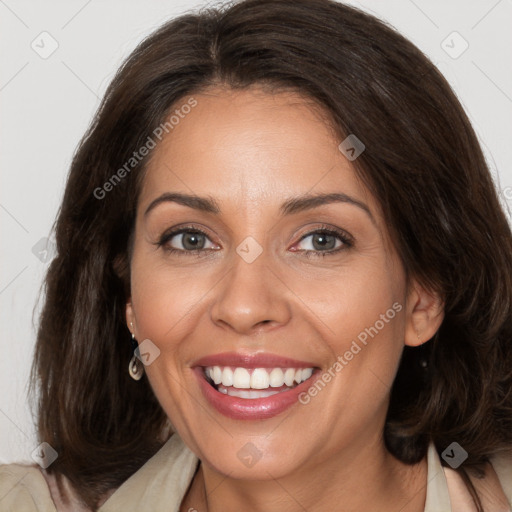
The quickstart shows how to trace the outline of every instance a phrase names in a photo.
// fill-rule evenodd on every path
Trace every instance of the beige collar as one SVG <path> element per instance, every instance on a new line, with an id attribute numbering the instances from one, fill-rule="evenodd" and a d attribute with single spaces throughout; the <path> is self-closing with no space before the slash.
<path id="1" fill-rule="evenodd" d="M 448 467 L 443 466 L 432 442 L 428 450 L 428 482 L 425 512 L 477 512 L 477 508 L 465 483 L 458 472 Z M 469 474 L 471 480 L 481 499 L 483 507 L 486 512 L 511 512 L 510 504 L 512 483 L 512 461 L 509 454 L 491 459 L 492 464 L 486 464 L 484 477 L 480 479 Z M 505 495 L 504 487 L 507 491 L 509 496 Z M 496 470 L 500 473 L 499 477 Z"/>

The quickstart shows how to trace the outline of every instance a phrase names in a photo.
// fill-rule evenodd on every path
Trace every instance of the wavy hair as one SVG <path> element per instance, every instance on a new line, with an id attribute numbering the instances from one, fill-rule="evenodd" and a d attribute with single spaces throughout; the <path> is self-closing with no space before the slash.
<path id="1" fill-rule="evenodd" d="M 455 440 L 470 454 L 458 469 L 480 503 L 466 472 L 488 461 L 493 454 L 512 445 L 512 234 L 478 141 L 465 112 L 444 77 L 419 49 L 381 20 L 354 8 L 329 0 L 248 0 L 189 13 L 167 22 L 139 44 L 118 70 L 73 158 L 55 228 L 57 252 L 48 270 L 44 286 L 45 294 L 31 376 L 31 391 L 38 389 L 37 422 L 39 439 L 52 445 L 60 455 L 47 471 L 66 476 L 88 507 L 96 509 L 102 496 L 122 483 L 153 455 L 168 437 L 166 417 L 146 378 L 135 383 L 126 371 L 133 351 L 125 319 L 125 306 L 130 288 L 130 255 L 137 198 L 150 156 L 143 158 L 114 186 L 105 186 L 179 103 L 219 83 L 237 89 L 260 83 L 272 91 L 294 90 L 322 106 L 341 140 L 354 132 L 367 148 L 354 164 L 355 171 L 379 202 L 407 275 L 440 294 L 444 302 L 445 318 L 435 337 L 418 348 L 405 347 L 391 395 L 384 433 L 387 449 L 401 461 L 413 464 L 424 458 L 430 441 L 440 453 Z"/>

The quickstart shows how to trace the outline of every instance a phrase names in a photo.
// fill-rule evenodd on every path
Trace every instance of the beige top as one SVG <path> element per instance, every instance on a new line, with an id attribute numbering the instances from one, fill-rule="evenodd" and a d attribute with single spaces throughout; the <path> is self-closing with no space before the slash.
<path id="1" fill-rule="evenodd" d="M 128 479 L 103 503 L 98 512 L 162 511 L 177 512 L 197 468 L 199 460 L 175 433 L 153 457 Z M 38 465 L 9 464 L 0 466 L 0 512 L 55 512 L 62 509 L 55 506 L 45 477 Z M 470 512 L 475 510 L 463 483 L 453 469 L 443 467 L 432 443 L 427 454 L 428 470 L 427 497 L 424 512 Z M 512 450 L 492 459 L 492 470 L 483 480 L 475 482 L 480 495 L 484 498 L 485 512 L 508 512 L 512 510 Z M 73 511 L 85 510 L 78 505 L 74 505 Z"/>

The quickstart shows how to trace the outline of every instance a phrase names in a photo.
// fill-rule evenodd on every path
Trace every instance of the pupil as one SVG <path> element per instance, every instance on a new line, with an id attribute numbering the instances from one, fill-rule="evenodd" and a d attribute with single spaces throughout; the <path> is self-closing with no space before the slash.
<path id="1" fill-rule="evenodd" d="M 204 240 L 203 238 L 203 243 L 198 243 L 198 238 L 202 236 L 201 234 L 195 233 L 185 233 L 183 239 L 183 244 L 186 249 L 190 249 L 192 250 L 200 248 L 202 248 L 204 244 Z"/>
<path id="2" fill-rule="evenodd" d="M 330 249 L 334 248 L 334 246 L 333 242 L 335 242 L 335 239 L 333 235 L 323 234 L 315 234 L 313 240 L 313 244 L 316 249 L 320 248 L 321 249 Z M 319 246 L 320 247 L 315 247 L 315 243 L 316 241 Z"/>

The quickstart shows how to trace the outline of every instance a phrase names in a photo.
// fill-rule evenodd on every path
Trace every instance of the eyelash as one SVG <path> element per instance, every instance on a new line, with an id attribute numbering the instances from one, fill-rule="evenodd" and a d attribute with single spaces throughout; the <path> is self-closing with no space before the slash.
<path id="1" fill-rule="evenodd" d="M 307 258 L 316 257 L 324 257 L 336 254 L 342 251 L 350 248 L 354 245 L 353 238 L 344 231 L 324 226 L 321 227 L 305 234 L 298 242 L 299 243 L 308 237 L 315 234 L 332 235 L 338 237 L 343 244 L 340 248 L 324 251 L 300 250 Z M 174 254 L 181 256 L 186 254 L 201 257 L 201 253 L 205 251 L 209 251 L 209 249 L 202 249 L 184 250 L 171 247 L 165 247 L 165 244 L 169 242 L 174 236 L 184 233 L 200 234 L 208 238 L 207 233 L 193 226 L 185 226 L 162 234 L 159 240 L 155 243 L 159 248 L 162 247 L 167 253 Z"/>

